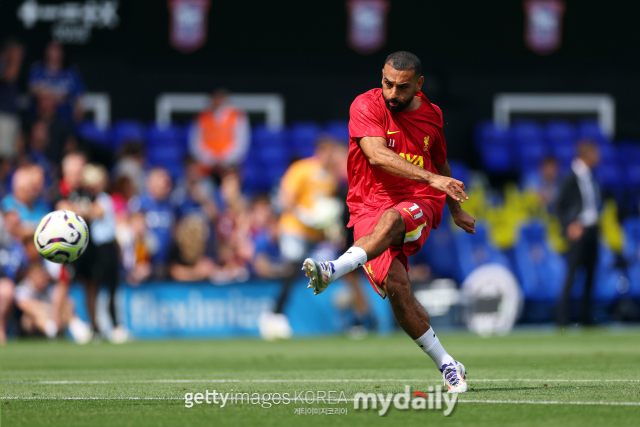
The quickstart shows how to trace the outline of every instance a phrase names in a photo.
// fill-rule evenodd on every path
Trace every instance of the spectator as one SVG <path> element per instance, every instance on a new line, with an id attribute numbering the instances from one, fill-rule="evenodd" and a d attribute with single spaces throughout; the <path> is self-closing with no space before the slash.
<path id="1" fill-rule="evenodd" d="M 215 189 L 213 184 L 209 178 L 204 176 L 193 159 L 187 159 L 185 176 L 179 181 L 172 195 L 172 201 L 177 210 L 178 219 L 193 214 L 202 215 L 206 220 L 211 222 L 215 220 L 217 216 L 217 207 L 215 201 Z"/>
<path id="2" fill-rule="evenodd" d="M 32 236 L 40 220 L 50 211 L 50 206 L 42 199 L 42 194 L 44 183 L 44 174 L 42 168 L 35 165 L 19 167 L 14 174 L 12 182 L 13 193 L 4 197 L 1 202 L 2 210 L 6 212 L 13 210 L 17 212 L 22 223 L 23 232 L 23 236 Z"/>
<path id="3" fill-rule="evenodd" d="M 594 273 L 598 256 L 598 225 L 600 202 L 600 194 L 599 187 L 593 175 L 593 169 L 601 161 L 598 146 L 592 141 L 581 141 L 578 146 L 578 155 L 571 165 L 571 172 L 564 180 L 558 195 L 557 214 L 566 237 L 569 241 L 571 246 L 568 253 L 568 270 L 564 285 L 564 289 L 558 312 L 558 322 L 560 326 L 566 326 L 570 320 L 569 301 L 576 271 L 583 266 L 586 271 L 586 277 L 582 305 L 582 319 L 585 325 L 592 325 L 594 320 L 591 314 L 591 295 L 594 279 Z"/>
<path id="4" fill-rule="evenodd" d="M 119 222 L 125 222 L 128 217 L 128 204 L 131 198 L 135 196 L 136 192 L 131 179 L 127 175 L 122 175 L 114 180 L 111 190 L 111 196 L 114 207 L 116 213 L 116 217 Z"/>
<path id="5" fill-rule="evenodd" d="M 113 168 L 113 175 L 117 178 L 125 176 L 130 179 L 135 193 L 138 194 L 144 191 L 145 183 L 145 174 L 144 169 L 145 159 L 143 147 L 141 143 L 132 143 L 128 142 L 123 145 L 118 159 Z"/>
<path id="6" fill-rule="evenodd" d="M 250 240 L 250 215 L 246 198 L 241 192 L 240 180 L 237 172 L 230 170 L 223 175 L 220 187 L 220 201 L 221 209 L 216 221 L 217 254 L 220 268 L 215 271 L 214 280 L 222 282 L 233 281 L 243 281 L 249 278 L 248 264 L 253 256 L 252 246 Z"/>
<path id="7" fill-rule="evenodd" d="M 9 211 L 0 217 L 0 344 L 4 344 L 6 340 L 6 327 L 13 305 L 13 298 L 15 283 L 23 277 L 28 267 L 29 259 L 24 247 L 21 242 L 23 233 L 21 227 L 19 215 L 14 211 Z"/>
<path id="8" fill-rule="evenodd" d="M 254 201 L 251 208 L 254 255 L 252 264 L 255 275 L 262 278 L 281 278 L 286 277 L 292 273 L 292 267 L 281 255 L 278 243 L 278 223 L 270 204 L 268 197 L 264 196 L 259 196 Z"/>
<path id="9" fill-rule="evenodd" d="M 169 254 L 170 275 L 172 279 L 183 282 L 188 281 L 199 281 L 211 279 L 217 267 L 213 259 L 213 247 L 211 244 L 211 235 L 209 227 L 203 218 L 197 215 L 192 215 L 184 218 L 177 225 L 175 237 L 170 249 Z"/>
<path id="10" fill-rule="evenodd" d="M 57 112 L 56 99 L 54 95 L 48 92 L 42 92 L 39 96 L 37 100 L 36 118 L 35 123 L 42 123 L 46 128 L 48 137 L 47 142 L 40 150 L 52 164 L 58 169 L 64 155 L 77 149 L 78 145 L 71 125 L 60 117 Z"/>
<path id="11" fill-rule="evenodd" d="M 244 113 L 227 104 L 227 92 L 222 89 L 214 92 L 211 97 L 211 107 L 199 115 L 193 124 L 190 134 L 190 147 L 192 155 L 196 158 L 204 171 L 220 177 L 227 168 L 234 168 L 240 164 L 246 156 L 250 143 L 250 132 L 248 119 Z"/>
<path id="12" fill-rule="evenodd" d="M 81 189 L 82 177 L 82 172 L 87 160 L 85 155 L 81 152 L 75 151 L 64 156 L 62 163 L 62 177 L 59 184 L 60 197 L 67 198 L 74 191 Z"/>
<path id="13" fill-rule="evenodd" d="M 10 159 L 0 157 L 0 201 L 4 197 L 11 192 L 11 177 L 13 170 L 13 165 Z"/>
<path id="14" fill-rule="evenodd" d="M 50 189 L 54 181 L 54 176 L 57 175 L 57 167 L 49 160 L 47 153 L 47 149 L 50 139 L 48 126 L 45 121 L 38 120 L 33 123 L 27 138 L 27 152 L 21 157 L 22 163 L 29 164 L 33 163 L 42 169 L 46 189 Z"/>
<path id="15" fill-rule="evenodd" d="M 328 225 L 335 222 L 340 214 L 339 203 L 334 197 L 338 189 L 338 183 L 335 176 L 331 173 L 334 159 L 334 152 L 340 144 L 329 137 L 322 137 L 318 142 L 314 156 L 293 163 L 286 172 L 282 179 L 280 189 L 280 200 L 283 211 L 280 221 L 280 245 L 283 256 L 292 263 L 299 263 L 318 245 L 322 242 L 325 237 L 324 229 Z M 332 258 L 328 253 L 327 258 Z"/>
<path id="16" fill-rule="evenodd" d="M 20 220 L 19 214 L 15 211 L 11 210 L 3 214 L 2 228 L 0 231 L 0 268 L 3 272 L 3 276 L 15 283 L 21 279 L 29 263 L 29 258 L 22 241 L 24 234 Z"/>
<path id="17" fill-rule="evenodd" d="M 64 120 L 71 122 L 79 122 L 82 118 L 84 113 L 82 105 L 81 98 L 85 91 L 84 84 L 78 71 L 65 64 L 65 55 L 62 44 L 56 41 L 51 41 L 46 47 L 43 62 L 35 63 L 31 69 L 28 82 L 29 90 L 36 100 L 42 96 L 52 96 L 57 107 L 58 115 Z"/>
<path id="18" fill-rule="evenodd" d="M 144 213 L 147 228 L 153 238 L 150 249 L 151 255 L 152 278 L 163 278 L 167 275 L 166 264 L 168 257 L 172 231 L 175 219 L 174 209 L 169 198 L 172 188 L 172 182 L 166 170 L 162 168 L 155 168 L 150 171 L 147 180 L 147 189 L 142 195 L 132 198 L 129 204 L 129 208 L 132 213 L 140 212 Z"/>
<path id="19" fill-rule="evenodd" d="M 42 333 L 49 338 L 55 338 L 59 332 L 67 328 L 77 344 L 87 344 L 91 339 L 91 332 L 88 326 L 75 315 L 73 304 L 70 298 L 66 297 L 63 302 L 60 323 L 56 322 L 52 314 L 51 296 L 47 291 L 51 279 L 48 273 L 41 264 L 35 263 L 30 267 L 26 277 L 15 289 L 15 299 L 17 307 L 22 311 L 20 321 L 23 331 L 29 334 L 36 332 Z"/>
<path id="20" fill-rule="evenodd" d="M 11 314 L 11 309 L 13 305 L 15 288 L 14 282 L 8 278 L 4 276 L 4 272 L 0 266 L 0 345 L 4 345 L 6 343 L 7 333 L 7 325 L 8 319 Z"/>
<path id="21" fill-rule="evenodd" d="M 95 304 L 100 284 L 106 284 L 109 291 L 109 312 L 113 326 L 109 338 L 112 342 L 119 343 L 126 341 L 127 333 L 118 323 L 115 310 L 115 293 L 119 280 L 119 267 L 118 250 L 115 238 L 116 223 L 115 218 L 115 212 L 110 196 L 104 192 L 108 181 L 108 173 L 102 165 L 86 164 L 82 173 L 82 187 L 81 196 L 63 201 L 60 205 L 69 204 L 68 209 L 78 213 L 89 223 L 90 231 L 90 241 L 84 254 L 72 264 L 75 277 L 83 282 L 87 289 L 87 305 L 93 328 L 96 333 L 100 332 L 95 316 Z"/>
<path id="22" fill-rule="evenodd" d="M 16 149 L 20 126 L 19 122 L 18 107 L 18 98 L 19 92 L 17 84 L 21 69 L 24 55 L 24 49 L 22 45 L 15 40 L 6 40 L 0 53 L 0 157 L 14 158 L 16 154 Z"/>
<path id="23" fill-rule="evenodd" d="M 559 172 L 559 166 L 557 160 L 553 158 L 545 158 L 540 165 L 539 170 L 534 173 L 529 174 L 524 177 L 524 183 L 523 188 L 535 191 L 546 208 L 548 212 L 552 211 L 555 204 L 560 185 Z"/>
<path id="24" fill-rule="evenodd" d="M 122 255 L 122 262 L 126 275 L 127 284 L 137 285 L 151 276 L 150 249 L 150 239 L 145 220 L 145 216 L 142 212 L 138 212 L 131 215 L 126 227 L 120 227 L 118 234 L 118 242 L 120 246 Z"/>

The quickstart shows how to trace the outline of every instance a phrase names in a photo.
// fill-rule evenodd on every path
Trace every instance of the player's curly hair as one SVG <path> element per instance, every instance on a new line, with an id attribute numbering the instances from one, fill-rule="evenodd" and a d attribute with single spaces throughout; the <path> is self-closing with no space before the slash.
<path id="1" fill-rule="evenodd" d="M 396 70 L 402 71 L 407 70 L 414 70 L 416 78 L 421 76 L 421 62 L 419 58 L 415 55 L 407 51 L 398 51 L 388 55 L 385 61 L 385 65 L 389 64 Z"/>

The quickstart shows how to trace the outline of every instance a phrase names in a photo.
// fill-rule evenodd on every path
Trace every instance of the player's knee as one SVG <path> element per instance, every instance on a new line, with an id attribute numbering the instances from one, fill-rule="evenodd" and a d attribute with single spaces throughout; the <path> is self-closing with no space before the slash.
<path id="1" fill-rule="evenodd" d="M 403 265 L 399 269 L 396 265 L 392 265 L 388 272 L 386 277 L 383 283 L 385 291 L 389 297 L 397 298 L 403 296 L 411 292 L 411 288 L 407 273 Z"/>
<path id="2" fill-rule="evenodd" d="M 404 234 L 405 226 L 404 218 L 402 216 L 397 210 L 393 209 L 387 209 L 383 215 L 382 220 L 387 228 L 391 235 Z"/>

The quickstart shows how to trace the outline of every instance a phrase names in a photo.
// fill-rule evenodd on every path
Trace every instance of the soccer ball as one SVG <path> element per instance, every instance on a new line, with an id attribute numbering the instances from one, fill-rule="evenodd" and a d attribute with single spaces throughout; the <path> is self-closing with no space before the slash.
<path id="1" fill-rule="evenodd" d="M 46 215 L 39 224 L 34 235 L 34 242 L 39 253 L 48 260 L 57 263 L 69 263 L 74 261 L 82 255 L 85 251 L 89 242 L 89 232 L 88 227 L 83 218 L 74 212 L 62 210 L 57 210 Z"/>

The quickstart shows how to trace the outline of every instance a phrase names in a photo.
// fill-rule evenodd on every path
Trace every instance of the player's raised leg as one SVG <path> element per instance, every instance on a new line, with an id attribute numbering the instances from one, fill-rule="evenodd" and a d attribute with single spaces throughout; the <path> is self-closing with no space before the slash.
<path id="1" fill-rule="evenodd" d="M 449 393 L 466 392 L 467 388 L 465 377 L 465 369 L 463 365 L 452 358 L 443 347 L 430 325 L 428 313 L 413 295 L 406 268 L 398 258 L 394 258 L 392 262 L 386 277 L 382 283 L 382 287 L 389 299 L 395 318 L 403 329 L 414 341 L 435 363 L 442 374 Z"/>
<path id="2" fill-rule="evenodd" d="M 304 261 L 302 269 L 310 279 L 308 287 L 314 289 L 314 294 L 322 293 L 331 282 L 363 265 L 369 260 L 377 258 L 392 245 L 402 245 L 405 233 L 405 223 L 401 214 L 396 209 L 387 209 L 382 215 L 371 233 L 360 238 L 340 257 L 336 260 L 330 261 L 321 261 L 309 258 Z"/>

